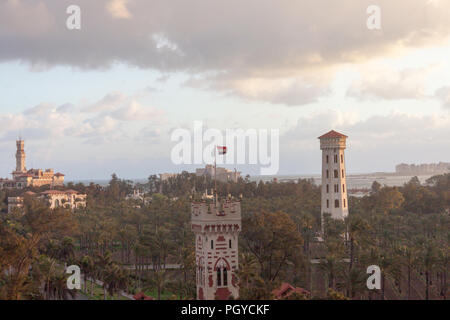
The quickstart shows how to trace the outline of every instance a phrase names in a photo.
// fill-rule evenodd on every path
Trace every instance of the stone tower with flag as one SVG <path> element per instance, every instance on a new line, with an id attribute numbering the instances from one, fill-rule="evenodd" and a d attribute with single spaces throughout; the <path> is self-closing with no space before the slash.
<path id="1" fill-rule="evenodd" d="M 346 147 L 346 142 L 347 136 L 333 130 L 319 137 L 320 141 L 320 147 L 322 151 L 322 179 L 321 202 L 321 210 L 322 222 L 325 213 L 331 214 L 331 218 L 343 220 L 348 214 L 347 189 L 346 179 L 345 158 L 344 151 Z"/>
<path id="2" fill-rule="evenodd" d="M 237 277 L 236 273 L 238 268 L 238 237 L 241 230 L 241 202 L 231 198 L 219 200 L 215 191 L 214 201 L 203 200 L 198 202 L 194 201 L 191 205 L 191 227 L 195 236 L 196 276 L 197 300 L 213 300 L 215 299 L 226 300 L 231 297 L 235 298 L 239 298 L 239 291 Z M 217 147 L 220 155 L 226 154 L 226 147 Z"/>

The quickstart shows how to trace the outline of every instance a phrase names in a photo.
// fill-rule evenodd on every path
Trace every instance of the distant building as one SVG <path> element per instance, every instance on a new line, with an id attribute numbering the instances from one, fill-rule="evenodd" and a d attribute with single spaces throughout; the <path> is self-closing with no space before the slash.
<path id="1" fill-rule="evenodd" d="M 236 273 L 238 268 L 238 236 L 241 230 L 241 202 L 233 200 L 226 200 L 216 204 L 204 202 L 193 202 L 191 205 L 191 227 L 195 237 L 196 273 L 197 300 L 228 300 L 231 296 L 238 299 L 239 295 L 238 281 Z"/>
<path id="2" fill-rule="evenodd" d="M 347 136 L 333 130 L 319 137 L 320 141 L 320 147 L 322 151 L 322 176 L 321 205 L 322 227 L 323 225 L 323 218 L 325 213 L 331 214 L 331 218 L 343 220 L 348 214 L 347 189 L 346 181 L 345 158 L 344 151 L 346 147 L 346 140 Z"/>
<path id="3" fill-rule="evenodd" d="M 407 164 L 403 163 L 396 166 L 395 170 L 397 174 L 402 175 L 426 175 L 439 174 L 450 173 L 450 163 L 440 162 L 439 163 L 425 164 Z"/>
<path id="4" fill-rule="evenodd" d="M 225 168 L 219 167 L 216 168 L 212 165 L 206 165 L 205 168 L 200 168 L 196 169 L 196 172 L 195 172 L 197 176 L 209 176 L 213 178 L 214 178 L 215 174 L 215 170 L 216 172 L 216 177 L 217 181 L 226 182 L 230 181 L 235 182 L 237 182 L 240 176 L 241 172 L 230 170 Z"/>
<path id="5" fill-rule="evenodd" d="M 134 189 L 133 192 L 133 194 L 130 194 L 126 195 L 125 199 L 128 200 L 133 200 L 141 202 L 143 202 L 145 206 L 146 205 L 151 202 L 151 198 L 145 197 L 145 194 L 140 192 L 140 190 L 138 189 Z"/>
<path id="6" fill-rule="evenodd" d="M 165 181 L 169 179 L 170 178 L 176 177 L 179 174 L 175 173 L 161 173 L 163 174 L 159 174 L 160 178 L 161 181 Z"/>
<path id="7" fill-rule="evenodd" d="M 16 208 L 23 208 L 24 197 L 25 195 L 32 196 L 45 201 L 49 208 L 54 209 L 60 207 L 62 207 L 74 210 L 74 209 L 86 207 L 86 194 L 81 194 L 74 190 L 68 189 L 70 190 L 48 190 L 37 194 L 32 192 L 25 192 L 22 196 L 16 197 L 8 197 L 8 213 L 12 212 Z"/>
<path id="8" fill-rule="evenodd" d="M 20 139 L 16 141 L 17 150 L 16 155 L 16 169 L 12 173 L 12 179 L 0 179 L 0 189 L 7 188 L 23 188 L 32 186 L 37 187 L 48 185 L 52 187 L 57 186 L 62 186 L 64 183 L 64 174 L 60 173 L 54 173 L 54 169 L 48 169 L 44 170 L 38 169 L 33 169 L 27 170 L 25 165 L 25 161 L 26 157 L 24 147 L 24 141 Z"/>

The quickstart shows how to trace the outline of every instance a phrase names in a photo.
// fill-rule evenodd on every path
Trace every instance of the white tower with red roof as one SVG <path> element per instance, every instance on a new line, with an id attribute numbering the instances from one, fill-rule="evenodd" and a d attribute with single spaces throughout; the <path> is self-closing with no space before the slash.
<path id="1" fill-rule="evenodd" d="M 322 179 L 321 202 L 321 210 L 322 222 L 325 213 L 331 214 L 331 218 L 343 220 L 348 214 L 347 187 L 346 180 L 345 157 L 346 140 L 347 136 L 333 130 L 319 137 L 320 141 L 320 147 L 322 151 Z"/>
<path id="2" fill-rule="evenodd" d="M 195 202 L 191 203 L 191 226 L 195 236 L 196 274 L 197 300 L 215 300 L 213 299 L 228 300 L 231 296 L 238 299 L 239 293 L 236 272 L 238 268 L 238 236 L 241 229 L 241 202 L 229 199 L 217 203 Z"/>

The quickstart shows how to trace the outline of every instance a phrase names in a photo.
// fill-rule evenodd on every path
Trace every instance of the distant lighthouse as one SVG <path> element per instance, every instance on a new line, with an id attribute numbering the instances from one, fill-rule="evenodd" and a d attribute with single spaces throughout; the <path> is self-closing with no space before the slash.
<path id="1" fill-rule="evenodd" d="M 344 151 L 346 147 L 346 140 L 347 136 L 333 130 L 319 137 L 320 141 L 320 147 L 322 151 L 322 179 L 321 202 L 321 212 L 322 222 L 325 213 L 331 214 L 331 218 L 342 220 L 348 215 L 347 188 L 346 180 L 345 159 Z"/>

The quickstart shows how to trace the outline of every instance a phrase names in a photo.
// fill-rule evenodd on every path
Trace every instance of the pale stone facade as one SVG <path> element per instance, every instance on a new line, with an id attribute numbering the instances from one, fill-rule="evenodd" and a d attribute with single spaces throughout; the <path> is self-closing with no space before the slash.
<path id="1" fill-rule="evenodd" d="M 26 192 L 23 196 L 17 197 L 8 197 L 8 212 L 12 212 L 16 208 L 22 208 L 23 206 L 24 195 L 34 196 L 45 201 L 49 208 L 54 209 L 60 207 L 74 210 L 78 208 L 82 208 L 86 207 L 86 194 L 81 194 L 74 190 L 48 190 L 38 194 L 31 192 Z"/>
<path id="2" fill-rule="evenodd" d="M 8 197 L 8 213 L 12 213 L 17 207 L 19 209 L 23 207 L 23 197 Z"/>
<path id="3" fill-rule="evenodd" d="M 58 207 L 63 207 L 73 209 L 86 207 L 86 194 L 80 194 L 74 190 L 48 190 L 40 193 L 41 198 L 45 200 L 51 209 L 54 209 Z"/>
<path id="4" fill-rule="evenodd" d="M 165 181 L 171 178 L 173 178 L 179 175 L 176 173 L 161 173 L 163 174 L 159 174 L 160 178 L 161 181 Z"/>
<path id="5" fill-rule="evenodd" d="M 202 202 L 193 202 L 191 205 L 191 224 L 195 237 L 196 269 L 197 300 L 212 300 L 217 299 L 226 300 L 231 296 L 235 298 L 239 298 L 239 291 L 236 274 L 238 267 L 238 237 L 241 230 L 241 202 L 233 200 L 227 200 L 217 204 Z"/>
<path id="6" fill-rule="evenodd" d="M 396 166 L 396 173 L 400 175 L 402 174 L 407 175 L 418 175 L 439 174 L 450 173 L 450 163 L 440 162 L 439 163 L 423 164 L 405 164 L 403 163 Z"/>
<path id="7" fill-rule="evenodd" d="M 214 178 L 215 174 L 216 176 L 217 181 L 226 182 L 230 181 L 233 182 L 237 182 L 240 176 L 241 172 L 235 171 L 230 170 L 222 167 L 218 167 L 216 168 L 212 165 L 206 165 L 205 168 L 200 168 L 196 169 L 196 175 L 199 176 L 209 176 L 213 178 Z"/>
<path id="8" fill-rule="evenodd" d="M 331 218 L 343 220 L 348 215 L 347 186 L 346 181 L 345 155 L 344 151 L 346 147 L 346 138 L 348 137 L 333 130 L 319 137 L 322 153 L 322 171 L 321 210 L 322 222 L 325 213 L 331 214 Z"/>
<path id="9" fill-rule="evenodd" d="M 26 157 L 24 147 L 24 141 L 20 139 L 16 141 L 17 150 L 16 155 L 16 169 L 12 173 L 13 180 L 7 179 L 0 179 L 0 188 L 23 188 L 32 186 L 37 187 L 48 185 L 52 187 L 57 186 L 62 186 L 64 183 L 64 174 L 60 173 L 54 173 L 54 169 L 48 169 L 44 170 L 38 169 L 33 169 L 27 170 L 26 168 L 25 161 Z"/>

